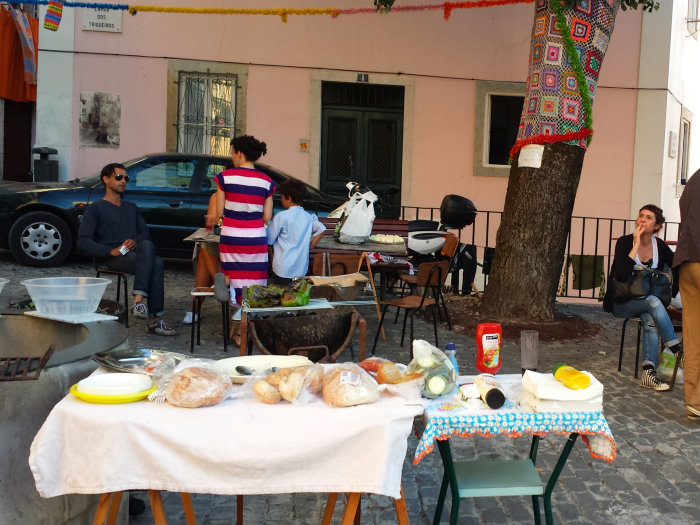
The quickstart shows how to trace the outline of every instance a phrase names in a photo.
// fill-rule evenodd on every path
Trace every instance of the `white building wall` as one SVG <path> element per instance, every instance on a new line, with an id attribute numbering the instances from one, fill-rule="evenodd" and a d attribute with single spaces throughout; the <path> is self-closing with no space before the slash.
<path id="1" fill-rule="evenodd" d="M 35 147 L 51 147 L 57 149 L 58 153 L 57 159 L 59 164 L 59 180 L 68 180 L 76 177 L 70 171 L 72 160 L 73 100 L 73 87 L 75 14 L 77 10 L 72 8 L 64 8 L 61 22 L 57 31 L 50 31 L 43 28 L 43 21 L 47 6 L 40 6 L 39 15 L 39 42 L 36 115 L 36 130 Z"/>
<path id="2" fill-rule="evenodd" d="M 661 2 L 659 11 L 644 14 L 642 32 L 638 98 L 632 195 L 630 207 L 630 217 L 635 217 L 639 208 L 646 203 L 657 203 L 663 210 L 668 221 L 679 221 L 678 200 L 683 187 L 678 183 L 678 167 L 682 152 L 680 144 L 676 147 L 672 142 L 680 140 L 681 115 L 692 116 L 688 158 L 690 175 L 700 167 L 700 139 L 695 129 L 700 123 L 700 42 L 687 30 L 688 0 Z"/>

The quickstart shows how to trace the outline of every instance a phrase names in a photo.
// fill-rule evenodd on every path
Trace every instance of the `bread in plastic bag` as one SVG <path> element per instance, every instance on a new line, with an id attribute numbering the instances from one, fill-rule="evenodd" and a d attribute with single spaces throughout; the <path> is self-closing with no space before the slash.
<path id="1" fill-rule="evenodd" d="M 379 399 L 379 390 L 376 381 L 364 370 L 355 363 L 344 363 L 329 367 L 324 374 L 322 385 L 322 396 L 325 403 L 335 407 L 344 407 L 372 403 Z"/>
<path id="2" fill-rule="evenodd" d="M 257 396 L 263 403 L 274 404 L 283 400 L 295 403 L 306 403 L 312 400 L 320 391 L 324 372 L 323 365 L 317 363 L 311 366 L 285 368 L 254 378 L 252 389 Z"/>
<path id="3" fill-rule="evenodd" d="M 230 378 L 225 374 L 212 367 L 213 361 L 201 359 L 190 359 L 181 362 L 174 370 L 172 375 L 165 388 L 165 395 L 167 402 L 173 405 L 186 408 L 194 408 L 213 405 L 218 403 L 230 396 L 232 392 L 232 386 Z"/>

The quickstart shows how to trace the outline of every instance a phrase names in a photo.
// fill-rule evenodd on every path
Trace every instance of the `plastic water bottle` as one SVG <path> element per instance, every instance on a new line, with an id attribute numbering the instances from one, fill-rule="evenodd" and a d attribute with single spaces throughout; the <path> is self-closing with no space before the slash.
<path id="1" fill-rule="evenodd" d="M 447 342 L 445 348 L 445 354 L 453 365 L 455 371 L 455 375 L 458 382 L 459 374 L 458 363 L 457 363 L 455 343 L 451 342 Z"/>

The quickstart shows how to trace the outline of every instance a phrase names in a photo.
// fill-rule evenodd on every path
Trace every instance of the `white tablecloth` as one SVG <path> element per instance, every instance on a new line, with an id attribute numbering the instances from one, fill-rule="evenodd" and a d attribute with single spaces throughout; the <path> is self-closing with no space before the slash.
<path id="1" fill-rule="evenodd" d="M 414 416 L 422 414 L 422 407 L 408 404 L 401 398 L 388 396 L 373 404 L 344 408 L 331 408 L 318 399 L 307 405 L 278 404 L 266 405 L 253 398 L 227 400 L 212 407 L 188 409 L 145 401 L 115 405 L 92 404 L 81 401 L 69 394 L 52 411 L 32 443 L 29 462 L 40 496 L 49 497 L 72 493 L 95 494 L 126 490 L 152 489 L 180 492 L 240 495 L 303 492 L 349 492 L 372 493 L 399 498 L 402 468 Z"/>

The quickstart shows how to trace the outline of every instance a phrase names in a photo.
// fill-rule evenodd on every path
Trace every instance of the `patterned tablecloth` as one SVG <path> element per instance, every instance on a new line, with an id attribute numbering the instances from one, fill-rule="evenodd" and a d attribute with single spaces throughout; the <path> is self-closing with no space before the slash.
<path id="1" fill-rule="evenodd" d="M 567 434 L 576 433 L 581 435 L 593 457 L 607 461 L 613 461 L 616 456 L 616 443 L 606 420 L 602 412 L 549 412 L 537 413 L 519 404 L 509 392 L 509 387 L 520 383 L 520 374 L 498 376 L 506 391 L 509 400 L 504 407 L 498 410 L 475 410 L 466 408 L 452 399 L 444 396 L 428 403 L 424 413 L 425 427 L 414 456 L 413 464 L 418 464 L 422 458 L 433 451 L 436 439 L 443 440 L 456 436 L 463 437 L 470 437 L 474 435 L 489 437 L 504 435 L 515 437 L 526 435 Z"/>

